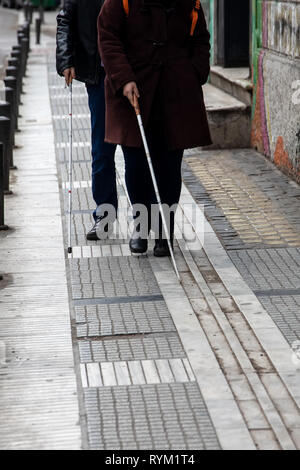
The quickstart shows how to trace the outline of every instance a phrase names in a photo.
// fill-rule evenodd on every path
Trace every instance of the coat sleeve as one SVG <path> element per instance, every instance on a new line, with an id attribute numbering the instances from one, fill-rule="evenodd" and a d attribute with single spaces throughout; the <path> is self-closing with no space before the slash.
<path id="1" fill-rule="evenodd" d="M 78 0 L 65 0 L 64 7 L 62 8 L 57 16 L 56 50 L 56 66 L 58 74 L 62 75 L 64 70 L 73 66 L 74 66 L 74 57 L 73 53 L 74 49 L 74 44 L 75 24 L 77 12 L 77 6 Z"/>
<path id="2" fill-rule="evenodd" d="M 121 90 L 125 84 L 132 81 L 136 81 L 135 75 L 128 61 L 124 46 L 124 36 L 126 24 L 126 16 L 123 7 L 122 0 L 106 0 L 98 18 L 98 43 L 99 51 L 107 76 L 110 86 L 115 94 Z"/>
<path id="3" fill-rule="evenodd" d="M 194 34 L 192 38 L 192 62 L 195 68 L 197 73 L 200 80 L 201 85 L 205 84 L 208 78 L 210 71 L 210 35 L 207 29 L 206 19 L 201 5 L 200 8 L 198 22 Z"/>

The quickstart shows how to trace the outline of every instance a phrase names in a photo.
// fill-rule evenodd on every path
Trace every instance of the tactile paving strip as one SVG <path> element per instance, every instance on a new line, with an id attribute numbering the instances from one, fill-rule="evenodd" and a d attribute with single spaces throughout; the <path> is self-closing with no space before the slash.
<path id="1" fill-rule="evenodd" d="M 85 389 L 84 393 L 86 405 L 90 448 L 95 449 L 113 450 L 124 449 L 171 449 L 182 450 L 186 449 L 197 450 L 218 450 L 220 447 L 204 402 L 196 383 L 177 383 L 173 384 L 145 385 L 141 386 L 136 385 L 119 387 L 106 387 L 91 389 Z"/>
<path id="2" fill-rule="evenodd" d="M 143 333 L 148 333 L 166 331 L 176 331 L 170 314 L 166 306 L 164 301 L 150 301 L 148 302 L 124 303 L 119 303 L 107 305 L 99 305 L 77 306 L 75 308 L 77 327 L 77 337 L 81 337 Z"/>
<path id="3" fill-rule="evenodd" d="M 70 259 L 72 290 L 74 299 L 122 296 L 134 296 L 154 294 L 161 294 L 158 285 L 154 277 L 148 259 L 141 257 L 133 257 L 117 257 Z"/>
<path id="4" fill-rule="evenodd" d="M 173 325 L 167 333 L 154 333 L 150 335 L 120 336 L 117 339 L 113 337 L 99 341 L 79 340 L 79 346 L 80 358 L 82 363 L 89 362 L 102 362 L 125 361 L 157 359 L 185 358 L 185 353 Z"/>

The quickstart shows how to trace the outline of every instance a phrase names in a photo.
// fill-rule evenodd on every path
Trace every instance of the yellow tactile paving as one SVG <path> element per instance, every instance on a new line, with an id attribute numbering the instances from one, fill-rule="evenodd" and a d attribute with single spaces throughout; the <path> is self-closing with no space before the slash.
<path id="1" fill-rule="evenodd" d="M 222 210 L 231 225 L 236 231 L 243 242 L 258 243 L 263 243 L 269 245 L 283 245 L 296 246 L 300 245 L 300 232 L 287 220 L 283 214 L 278 212 L 278 206 L 255 185 L 249 179 L 232 161 L 229 161 L 227 156 L 218 155 L 207 160 L 196 159 L 195 157 L 187 157 L 187 161 L 194 174 L 201 182 L 210 196 Z"/>

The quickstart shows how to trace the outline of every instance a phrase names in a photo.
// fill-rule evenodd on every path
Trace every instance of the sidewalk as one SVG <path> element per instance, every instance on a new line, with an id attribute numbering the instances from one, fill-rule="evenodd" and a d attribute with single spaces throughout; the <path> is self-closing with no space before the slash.
<path id="1" fill-rule="evenodd" d="M 126 239 L 94 243 L 86 241 L 85 234 L 91 225 L 94 206 L 90 186 L 90 124 L 85 87 L 77 82 L 74 88 L 74 156 L 73 257 L 66 254 L 67 232 L 68 93 L 54 69 L 53 40 L 44 37 L 41 47 L 32 47 L 25 84 L 15 162 L 18 168 L 11 179 L 14 195 L 6 199 L 8 232 L 0 234 L 0 271 L 5 273 L 5 280 L 0 286 L 0 401 L 0 449 L 300 449 L 300 364 L 292 350 L 300 339 L 300 234 L 298 201 L 300 189 L 254 151 L 187 151 L 184 165 L 184 184 L 177 222 L 183 216 L 191 234 L 196 231 L 196 242 L 190 243 L 178 238 L 175 250 L 183 284 L 178 282 L 169 259 L 154 259 L 150 249 L 148 256 L 131 257 Z M 122 220 L 127 206 L 122 153 L 118 150 L 116 160 Z M 202 204 L 205 208 L 204 233 L 198 232 L 189 209 L 194 200 L 198 203 L 198 215 L 203 221 Z"/>

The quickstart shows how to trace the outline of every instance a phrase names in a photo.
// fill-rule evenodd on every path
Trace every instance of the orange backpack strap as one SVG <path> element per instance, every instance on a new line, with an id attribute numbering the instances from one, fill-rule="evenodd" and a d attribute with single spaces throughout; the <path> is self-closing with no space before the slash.
<path id="1" fill-rule="evenodd" d="M 191 25 L 190 36 L 193 36 L 195 31 L 195 30 L 198 20 L 200 8 L 201 3 L 200 0 L 196 0 L 195 3 L 195 5 L 191 14 L 192 23 Z"/>
<path id="2" fill-rule="evenodd" d="M 126 15 L 128 18 L 129 12 L 129 0 L 122 0 L 123 2 L 123 7 Z"/>

